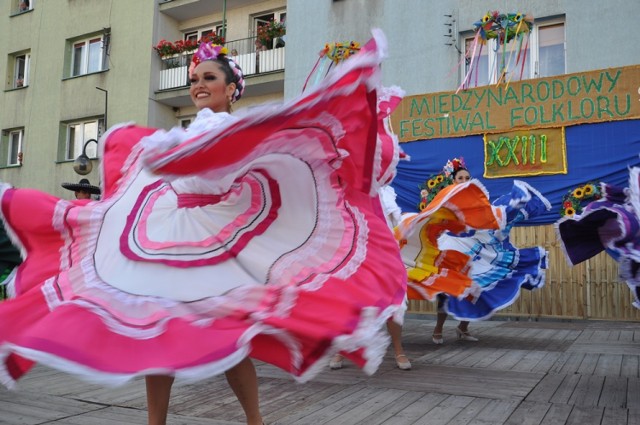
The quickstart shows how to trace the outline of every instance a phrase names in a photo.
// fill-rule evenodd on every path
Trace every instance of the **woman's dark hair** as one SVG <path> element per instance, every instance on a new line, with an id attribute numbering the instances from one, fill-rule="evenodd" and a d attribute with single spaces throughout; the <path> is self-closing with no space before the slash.
<path id="1" fill-rule="evenodd" d="M 452 172 L 452 174 L 453 179 L 455 179 L 457 175 L 460 171 L 466 171 L 470 174 L 469 170 L 467 168 L 461 167 Z"/>
<path id="2" fill-rule="evenodd" d="M 236 90 L 233 97 L 234 102 L 240 99 L 244 91 L 244 82 L 242 69 L 238 66 L 236 62 L 232 60 L 225 55 L 221 54 L 215 59 L 210 59 L 214 62 L 219 64 L 221 68 L 225 75 L 225 84 L 236 83 Z"/>

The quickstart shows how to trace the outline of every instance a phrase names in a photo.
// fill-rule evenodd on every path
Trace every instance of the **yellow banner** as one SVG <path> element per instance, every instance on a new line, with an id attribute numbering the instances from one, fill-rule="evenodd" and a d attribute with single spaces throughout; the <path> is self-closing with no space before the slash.
<path id="1" fill-rule="evenodd" d="M 640 118 L 640 94 L 637 89 L 640 78 L 640 65 L 629 66 L 515 82 L 508 84 L 484 86 L 457 92 L 431 93 L 406 97 L 392 115 L 392 126 L 401 142 L 438 138 L 457 137 L 475 134 L 499 133 L 518 129 L 557 128 L 576 124 Z"/>
<path id="2" fill-rule="evenodd" d="M 560 128 L 552 128 L 524 131 L 516 131 L 504 133 L 484 135 L 484 178 L 521 177 L 551 174 L 567 174 L 567 164 L 564 126 Z"/>

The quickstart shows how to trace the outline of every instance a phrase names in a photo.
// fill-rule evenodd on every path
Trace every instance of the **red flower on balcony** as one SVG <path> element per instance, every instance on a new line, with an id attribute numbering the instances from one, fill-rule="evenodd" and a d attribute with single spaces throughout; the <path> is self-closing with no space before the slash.
<path id="1" fill-rule="evenodd" d="M 195 51 L 202 42 L 224 45 L 225 41 L 225 38 L 213 33 L 204 36 L 198 40 L 180 40 L 173 42 L 168 41 L 164 39 L 160 40 L 157 45 L 152 47 L 161 58 L 183 53 L 189 53 Z"/>
<path id="2" fill-rule="evenodd" d="M 273 40 L 276 38 L 284 36 L 286 33 L 286 28 L 285 23 L 271 19 L 269 22 L 258 26 L 256 37 L 261 46 L 270 47 Z"/>

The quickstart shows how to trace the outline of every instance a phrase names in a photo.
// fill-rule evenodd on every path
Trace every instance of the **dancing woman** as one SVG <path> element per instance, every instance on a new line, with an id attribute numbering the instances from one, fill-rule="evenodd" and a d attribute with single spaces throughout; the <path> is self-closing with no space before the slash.
<path id="1" fill-rule="evenodd" d="M 279 108 L 265 106 L 237 119 L 226 111 L 230 100 L 242 93 L 241 73 L 218 46 L 201 45 L 193 66 L 191 95 L 201 112 L 189 129 L 175 128 L 168 132 L 126 124 L 113 127 L 100 140 L 102 199 L 82 205 L 33 190 L 0 187 L 0 207 L 11 238 L 26 254 L 12 284 L 13 298 L 0 304 L 0 320 L 13 326 L 0 328 L 0 381 L 11 387 L 36 361 L 104 385 L 120 385 L 142 375 L 148 378 L 151 421 L 163 422 L 172 379 L 188 383 L 227 372 L 230 382 L 235 374 L 245 388 L 236 388 L 250 423 L 261 423 L 253 368 L 248 357 L 271 363 L 304 382 L 323 369 L 332 355 L 341 351 L 368 374 L 376 371 L 390 341 L 382 329 L 387 321 L 404 308 L 406 274 L 397 250 L 397 244 L 384 221 L 373 209 L 373 199 L 393 163 L 393 147 L 377 112 L 377 84 L 386 41 L 378 31 L 366 52 L 335 71 L 313 91 Z M 229 81 L 227 66 L 234 74 Z"/>

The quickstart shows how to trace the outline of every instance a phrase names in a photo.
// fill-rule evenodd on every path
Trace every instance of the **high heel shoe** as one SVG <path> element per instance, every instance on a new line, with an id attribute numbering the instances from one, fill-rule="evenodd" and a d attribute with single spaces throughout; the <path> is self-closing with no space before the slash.
<path id="1" fill-rule="evenodd" d="M 341 355 L 334 355 L 330 361 L 329 364 L 330 369 L 335 370 L 340 369 L 344 366 L 343 365 L 342 361 L 343 359 Z"/>
<path id="2" fill-rule="evenodd" d="M 432 336 L 432 341 L 437 345 L 442 345 L 444 341 L 442 333 L 433 333 Z"/>
<path id="3" fill-rule="evenodd" d="M 395 356 L 397 367 L 402 370 L 410 370 L 412 366 L 409 360 L 405 354 L 400 354 Z M 401 361 L 401 357 L 405 359 L 405 361 Z"/>
<path id="4" fill-rule="evenodd" d="M 470 331 L 463 331 L 458 327 L 455 328 L 458 340 L 462 340 L 466 341 L 475 342 L 479 341 L 479 339 L 475 337 L 472 336 L 469 332 Z"/>

